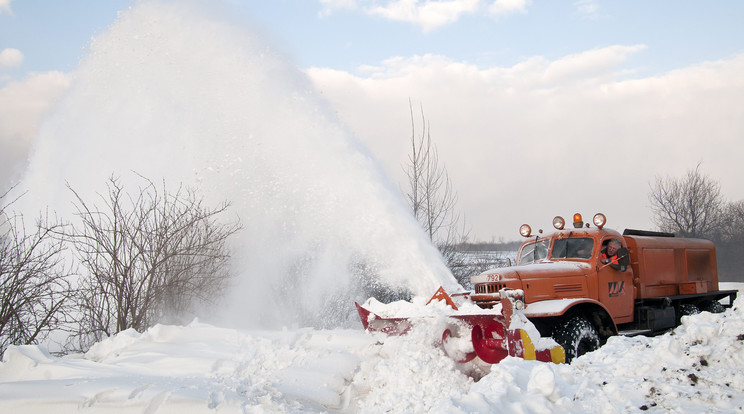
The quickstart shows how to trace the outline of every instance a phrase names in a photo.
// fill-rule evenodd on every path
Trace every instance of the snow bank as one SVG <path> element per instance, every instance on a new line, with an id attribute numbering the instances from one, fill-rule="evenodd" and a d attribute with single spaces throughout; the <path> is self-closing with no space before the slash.
<path id="1" fill-rule="evenodd" d="M 191 413 L 212 412 L 286 413 L 319 412 L 370 413 L 460 413 L 483 412 L 546 413 L 706 412 L 711 413 L 744 412 L 744 297 L 723 314 L 704 313 L 683 318 L 683 324 L 675 330 L 659 337 L 613 337 L 599 350 L 576 359 L 571 365 L 557 365 L 508 357 L 499 364 L 486 367 L 459 364 L 448 358 L 436 344 L 442 328 L 436 321 L 415 326 L 406 336 L 392 337 L 355 330 L 328 330 L 238 331 L 195 322 L 185 327 L 158 325 L 143 333 L 126 331 L 97 344 L 88 353 L 55 358 L 37 346 L 10 347 L 0 363 L 0 412 L 48 413 L 85 412 Z"/>

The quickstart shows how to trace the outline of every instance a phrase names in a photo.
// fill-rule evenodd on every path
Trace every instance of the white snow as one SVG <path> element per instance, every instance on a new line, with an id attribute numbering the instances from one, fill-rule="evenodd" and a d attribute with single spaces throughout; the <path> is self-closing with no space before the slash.
<path id="1" fill-rule="evenodd" d="M 658 412 L 744 412 L 744 301 L 722 315 L 705 313 L 684 318 L 683 325 L 672 333 L 654 338 L 612 338 L 605 347 L 566 366 L 509 358 L 494 366 L 458 365 L 437 344 L 445 327 L 442 318 L 428 318 L 400 338 L 366 333 L 361 328 L 256 330 L 256 326 L 345 326 L 344 312 L 354 301 L 368 298 L 349 272 L 353 265 L 364 265 L 357 276 L 371 273 L 382 286 L 409 288 L 421 297 L 442 285 L 452 293 L 457 284 L 381 169 L 351 133 L 337 123 L 333 112 L 305 78 L 253 33 L 176 2 L 139 2 L 92 42 L 89 54 L 81 62 L 70 90 L 43 121 L 23 183 L 30 217 L 48 205 L 65 218 L 71 205 L 65 182 L 89 197 L 98 193 L 112 174 L 133 181 L 133 170 L 158 182 L 160 178 L 206 188 L 208 201 L 228 199 L 244 227 L 234 244 L 238 282 L 225 302 L 227 316 L 220 327 L 195 321 L 186 326 L 158 325 L 144 332 L 124 331 L 95 345 L 87 353 L 52 357 L 43 346 L 9 347 L 0 363 L 0 413 L 276 413 L 329 412 L 358 413 L 467 413 L 476 412 L 551 413 L 637 412 L 644 408 Z M 428 312 L 398 302 L 399 311 L 422 317 Z M 439 303 L 429 309 L 447 312 Z"/>
<path id="2" fill-rule="evenodd" d="M 675 330 L 659 337 L 613 337 L 599 350 L 579 358 L 570 365 L 528 361 L 510 357 L 481 371 L 471 365 L 458 365 L 434 345 L 442 333 L 427 323 L 417 326 L 406 336 L 394 337 L 366 333 L 360 329 L 303 329 L 268 331 L 226 329 L 194 321 L 187 326 L 156 326 L 143 333 L 126 331 L 98 343 L 87 353 L 57 357 L 49 355 L 41 346 L 10 347 L 0 364 L 0 413 L 132 412 L 149 413 L 245 412 L 254 413 L 342 412 L 347 413 L 460 413 L 483 412 L 544 413 L 612 413 L 639 412 L 730 413 L 744 410 L 744 297 L 722 314 L 703 313 L 683 318 L 683 324 Z M 484 375 L 477 382 L 465 372 Z"/>

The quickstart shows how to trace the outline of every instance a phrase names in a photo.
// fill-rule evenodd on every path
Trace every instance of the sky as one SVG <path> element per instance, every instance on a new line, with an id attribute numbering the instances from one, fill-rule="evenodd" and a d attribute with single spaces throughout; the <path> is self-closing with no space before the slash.
<path id="1" fill-rule="evenodd" d="M 723 196 L 730 201 L 744 200 L 744 164 L 740 161 L 744 148 L 744 66 L 744 3 L 729 1 L 605 1 L 451 0 L 447 1 L 307 0 L 247 1 L 227 0 L 208 4 L 224 14 L 226 23 L 260 29 L 266 43 L 303 71 L 336 111 L 336 115 L 369 149 L 404 193 L 407 186 L 404 171 L 412 130 L 411 105 L 414 113 L 414 133 L 420 133 L 421 112 L 458 196 L 457 207 L 472 240 L 516 240 L 521 223 L 546 229 L 554 215 L 606 213 L 609 228 L 654 228 L 648 200 L 649 185 L 658 177 L 679 177 L 700 163 L 702 172 L 720 183 Z M 138 2 L 79 0 L 68 1 L 0 0 L 0 181 L 10 186 L 21 176 L 40 121 L 74 81 L 74 73 L 92 40 L 117 20 L 117 13 Z"/>

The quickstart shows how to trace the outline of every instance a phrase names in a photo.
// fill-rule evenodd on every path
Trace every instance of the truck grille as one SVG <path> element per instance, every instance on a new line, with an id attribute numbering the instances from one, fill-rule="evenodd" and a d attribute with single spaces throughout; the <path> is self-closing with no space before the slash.
<path id="1" fill-rule="evenodd" d="M 475 286 L 475 292 L 479 294 L 492 293 L 498 293 L 498 291 L 506 287 L 506 285 L 502 283 L 490 283 L 488 284 L 479 284 Z"/>

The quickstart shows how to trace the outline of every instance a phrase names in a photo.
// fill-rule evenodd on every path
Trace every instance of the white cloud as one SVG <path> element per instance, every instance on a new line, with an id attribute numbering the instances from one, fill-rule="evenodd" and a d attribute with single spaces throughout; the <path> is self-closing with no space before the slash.
<path id="1" fill-rule="evenodd" d="M 0 0 L 0 15 L 4 13 L 6 13 L 10 15 L 14 15 L 10 7 L 10 5 L 13 0 Z"/>
<path id="2" fill-rule="evenodd" d="M 434 141 L 459 193 L 459 207 L 473 228 L 473 236 L 482 240 L 493 236 L 517 239 L 516 227 L 526 221 L 537 226 L 549 226 L 553 215 L 581 212 L 589 216 L 600 210 L 608 214 L 613 228 L 652 228 L 647 202 L 648 183 L 658 174 L 680 175 L 702 161 L 707 173 L 719 180 L 726 197 L 732 200 L 744 199 L 744 189 L 736 179 L 744 174 L 744 164 L 737 159 L 744 150 L 744 108 L 740 104 L 744 91 L 744 56 L 691 66 L 652 77 L 627 80 L 620 68 L 632 55 L 645 49 L 641 44 L 591 50 L 554 60 L 534 56 L 510 67 L 482 67 L 434 55 L 392 58 L 359 74 L 314 68 L 308 73 L 338 111 L 340 117 L 370 148 L 396 182 L 405 182 L 400 165 L 406 161 L 411 124 L 408 102 L 422 104 Z"/>
<path id="3" fill-rule="evenodd" d="M 358 70 L 371 78 L 386 79 L 409 77 L 417 78 L 445 74 L 451 74 L 455 76 L 501 77 L 515 86 L 529 84 L 531 88 L 539 88 L 563 86 L 570 82 L 595 83 L 608 80 L 618 73 L 617 67 L 626 61 L 629 57 L 646 49 L 645 45 L 628 46 L 616 45 L 565 56 L 553 61 L 538 56 L 526 59 L 510 68 L 496 67 L 482 69 L 472 64 L 452 60 L 445 56 L 428 54 L 410 57 L 395 57 L 384 60 L 380 66 L 362 66 Z"/>
<path id="4" fill-rule="evenodd" d="M 582 15 L 586 17 L 592 18 L 597 16 L 599 10 L 599 6 L 596 0 L 576 0 L 573 4 L 578 12 Z"/>
<path id="5" fill-rule="evenodd" d="M 45 112 L 50 106 L 69 86 L 69 80 L 68 76 L 59 72 L 50 72 L 31 76 L 24 81 L 8 83 L 0 91 L 0 192 L 12 182 L 23 166 L 31 144 L 36 135 L 38 123 Z"/>
<path id="6" fill-rule="evenodd" d="M 23 54 L 20 50 L 12 48 L 6 48 L 0 52 L 0 69 L 7 68 L 20 65 L 24 58 Z"/>
<path id="7" fill-rule="evenodd" d="M 531 0 L 495 0 L 491 1 L 483 0 L 337 0 L 320 0 L 323 8 L 320 16 L 327 16 L 337 9 L 358 9 L 367 14 L 391 20 L 410 23 L 419 26 L 425 31 L 430 31 L 455 22 L 465 15 L 474 15 L 481 14 L 498 17 L 514 13 L 524 13 Z"/>
<path id="8" fill-rule="evenodd" d="M 469 14 L 477 12 L 480 0 L 458 0 L 436 1 L 404 0 L 399 0 L 382 6 L 371 7 L 365 10 L 370 14 L 380 16 L 392 20 L 407 22 L 416 24 L 422 27 L 425 32 L 456 21 L 464 14 Z"/>
<path id="9" fill-rule="evenodd" d="M 530 2 L 529 0 L 494 0 L 491 4 L 488 9 L 490 14 L 496 16 L 500 16 L 515 13 L 525 13 Z"/>
<path id="10" fill-rule="evenodd" d="M 321 4 L 325 7 L 330 8 L 342 8 L 340 9 L 349 8 L 356 8 L 358 3 L 357 0 L 319 0 Z"/>
<path id="11" fill-rule="evenodd" d="M 611 74 L 613 69 L 621 63 L 627 60 L 630 55 L 641 52 L 646 49 L 646 45 L 641 45 L 625 46 L 617 45 L 608 47 L 586 51 L 581 53 L 567 56 L 553 62 L 550 62 L 544 70 L 544 77 L 547 83 L 554 83 L 570 79 L 586 79 L 587 76 L 597 77 L 603 75 Z"/>
<path id="12" fill-rule="evenodd" d="M 333 11 L 337 9 L 341 9 L 352 10 L 358 8 L 357 0 L 320 0 L 320 3 L 323 7 L 319 15 L 323 17 L 330 15 Z"/>

